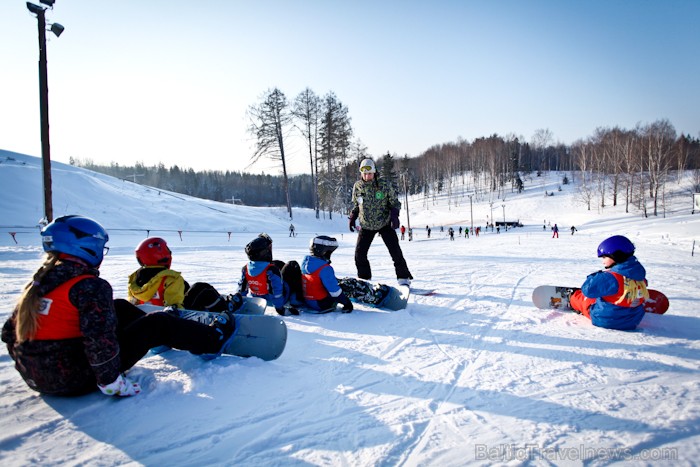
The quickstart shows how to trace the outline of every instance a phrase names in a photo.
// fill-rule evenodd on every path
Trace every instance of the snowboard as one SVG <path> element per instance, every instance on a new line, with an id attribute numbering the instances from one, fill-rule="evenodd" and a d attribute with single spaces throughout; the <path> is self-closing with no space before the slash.
<path id="1" fill-rule="evenodd" d="M 411 291 L 409 286 L 400 285 L 396 287 L 390 286 L 389 294 L 377 305 L 369 304 L 368 305 L 378 308 L 394 311 L 405 309 L 407 306 Z"/>
<path id="2" fill-rule="evenodd" d="M 232 355 L 242 357 L 257 357 L 267 361 L 276 359 L 283 353 L 287 339 L 287 328 L 285 322 L 278 317 L 263 314 L 265 310 L 266 300 L 259 298 L 246 298 L 244 305 L 233 315 L 235 320 L 235 330 L 233 336 L 222 350 L 222 354 Z M 179 310 L 182 318 L 199 322 L 208 325 L 221 313 L 193 310 Z M 151 305 L 139 305 L 139 308 L 149 312 L 162 310 Z M 169 349 L 165 345 L 151 350 L 154 353 L 159 353 Z M 202 358 L 210 359 L 216 356 L 202 355 Z M 249 313 L 240 313 L 241 310 Z"/>
<path id="3" fill-rule="evenodd" d="M 411 292 L 409 286 L 400 286 L 396 287 L 386 286 L 390 288 L 388 295 L 378 304 L 365 301 L 361 297 L 357 298 L 350 297 L 350 300 L 356 303 L 360 303 L 374 308 L 392 311 L 397 311 L 406 308 L 409 296 Z M 342 311 L 342 305 L 338 304 L 337 306 L 322 310 L 318 310 L 300 305 L 294 305 L 294 309 L 303 313 L 316 314 L 325 314 L 333 312 L 352 313 Z"/>
<path id="4" fill-rule="evenodd" d="M 431 296 L 437 294 L 437 293 L 435 289 L 421 288 L 410 287 L 410 293 L 414 295 L 427 296 Z"/>
<path id="5" fill-rule="evenodd" d="M 567 287 L 543 285 L 537 287 L 533 290 L 532 297 L 533 304 L 538 308 L 543 309 L 552 309 L 573 310 L 570 306 L 566 295 L 568 290 L 578 290 L 578 287 Z M 667 297 L 662 293 L 656 290 L 648 289 L 649 297 L 643 304 L 646 313 L 663 314 L 669 309 L 669 302 Z"/>
<path id="6" fill-rule="evenodd" d="M 410 294 L 410 286 L 400 286 L 395 287 L 380 283 L 376 284 L 367 280 L 348 277 L 338 279 L 339 285 L 345 294 L 351 301 L 367 305 L 376 308 L 394 311 L 400 310 L 406 308 Z"/>

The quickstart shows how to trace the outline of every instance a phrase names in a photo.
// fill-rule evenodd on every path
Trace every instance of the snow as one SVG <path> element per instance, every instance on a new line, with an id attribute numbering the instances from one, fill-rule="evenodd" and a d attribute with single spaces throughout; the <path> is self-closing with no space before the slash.
<path id="1" fill-rule="evenodd" d="M 287 347 L 280 359 L 271 362 L 225 356 L 207 363 L 186 352 L 172 351 L 142 359 L 128 374 L 144 387 L 137 397 L 118 399 L 95 393 L 75 399 L 40 396 L 26 387 L 3 346 L 0 350 L 0 464 L 5 465 L 442 465 L 695 465 L 700 454 L 699 302 L 696 293 L 699 255 L 691 256 L 694 241 L 700 240 L 700 216 L 691 214 L 690 182 L 669 183 L 667 216 L 644 218 L 621 207 L 588 210 L 576 199 L 574 183 L 558 188 L 563 174 L 550 173 L 546 179 L 525 180 L 526 191 L 493 201 L 494 218 L 513 220 L 519 219 L 526 227 L 450 241 L 438 225 L 469 226 L 470 206 L 466 196 L 449 206 L 446 200 L 410 200 L 410 217 L 416 239 L 400 243 L 418 287 L 438 289 L 437 296 L 412 296 L 407 309 L 391 313 L 357 305 L 353 313 L 284 317 L 290 331 Z M 283 208 L 254 208 L 211 202 L 150 188 L 53 162 L 54 216 L 79 213 L 98 219 L 110 232 L 110 251 L 100 270 L 119 298 L 126 296 L 126 278 L 137 266 L 132 249 L 149 234 L 166 237 L 174 252 L 174 266 L 189 282 L 208 281 L 224 293 L 234 292 L 239 272 L 246 259 L 242 247 L 260 231 L 272 235 L 276 259 L 301 261 L 314 234 L 338 236 L 341 246 L 332 259 L 338 276 L 354 276 L 354 240 L 342 215 L 317 220 L 310 210 L 294 209 L 297 238 L 288 237 L 289 220 Z M 602 266 L 594 254 L 598 243 L 611 234 L 626 234 L 637 244 L 637 255 L 647 269 L 650 287 L 664 291 L 672 304 L 666 315 L 647 315 L 636 332 L 624 332 L 595 328 L 586 319 L 572 313 L 536 310 L 529 301 L 533 288 L 542 284 L 577 285 Z M 43 215 L 40 159 L 0 150 L 0 321 L 5 322 L 22 289 L 43 259 L 36 224 Z M 370 251 L 375 281 L 395 283 L 392 262 L 378 238 Z M 474 225 L 484 225 L 492 211 L 488 199 L 473 198 Z M 554 240 L 542 221 L 558 223 L 561 237 Z M 431 239 L 426 238 L 425 224 L 433 225 Z M 573 237 L 567 229 L 572 223 L 579 229 Z"/>

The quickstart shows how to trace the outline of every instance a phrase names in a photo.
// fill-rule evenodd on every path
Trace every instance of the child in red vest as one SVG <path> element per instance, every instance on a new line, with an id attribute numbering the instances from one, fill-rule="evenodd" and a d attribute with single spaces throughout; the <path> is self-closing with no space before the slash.
<path id="1" fill-rule="evenodd" d="M 646 272 L 644 268 L 634 255 L 635 248 L 631 241 L 623 236 L 617 235 L 604 240 L 597 248 L 598 257 L 602 258 L 604 270 L 589 275 L 580 290 L 576 290 L 570 297 L 570 304 L 573 309 L 591 319 L 593 325 L 610 329 L 627 330 L 634 329 L 641 321 L 645 314 L 643 303 L 649 296 L 647 289 Z"/>
<path id="2" fill-rule="evenodd" d="M 250 261 L 242 268 L 238 291 L 243 297 L 249 293 L 255 297 L 266 298 L 268 306 L 273 306 L 279 315 L 285 315 L 285 305 L 289 304 L 294 295 L 298 296 L 301 292 L 295 287 L 291 287 L 288 279 L 289 275 L 299 276 L 299 264 L 294 260 L 286 264 L 281 261 L 272 261 L 272 240 L 267 234 L 263 233 L 246 245 L 245 251 Z M 291 306 L 287 309 L 293 314 L 298 314 L 297 310 Z"/>
<path id="3" fill-rule="evenodd" d="M 342 311 L 347 314 L 353 310 L 353 305 L 340 287 L 330 260 L 331 255 L 338 247 L 337 239 L 326 236 L 317 236 L 311 240 L 309 248 L 311 254 L 306 256 L 302 261 L 301 270 L 302 286 L 305 305 L 310 308 L 318 311 L 331 309 L 336 307 L 338 303 L 342 304 Z"/>

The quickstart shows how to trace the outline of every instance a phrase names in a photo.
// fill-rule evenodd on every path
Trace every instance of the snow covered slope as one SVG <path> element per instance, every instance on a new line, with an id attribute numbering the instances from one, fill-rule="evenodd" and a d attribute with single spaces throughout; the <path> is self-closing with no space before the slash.
<path id="1" fill-rule="evenodd" d="M 691 256 L 692 240 L 700 240 L 700 215 L 689 215 L 690 200 L 679 194 L 666 218 L 644 218 L 615 209 L 588 211 L 575 201 L 574 186 L 557 187 L 556 174 L 549 175 L 555 195 L 545 198 L 541 182 L 526 183 L 526 192 L 494 202 L 494 215 L 520 219 L 526 227 L 450 241 L 438 226 L 470 225 L 469 199 L 459 205 L 408 203 L 416 240 L 401 244 L 417 286 L 438 288 L 437 296 L 411 298 L 407 310 L 391 313 L 358 306 L 352 314 L 306 315 L 285 318 L 290 330 L 288 348 L 276 362 L 224 357 L 207 363 L 185 352 L 172 351 L 142 359 L 130 373 L 144 388 L 138 397 L 116 400 L 97 393 L 74 399 L 43 397 L 26 388 L 4 348 L 0 349 L 0 464 L 5 465 L 437 465 L 695 465 L 700 454 L 700 299 L 697 294 L 698 256 Z M 154 190 L 64 165 L 54 164 L 55 214 L 80 213 L 99 219 L 111 232 L 113 246 L 102 267 L 102 275 L 113 284 L 116 297 L 126 296 L 126 276 L 137 267 L 132 248 L 149 232 L 166 237 L 174 251 L 174 266 L 189 281 L 208 280 L 223 292 L 233 292 L 245 256 L 242 247 L 261 230 L 273 235 L 275 258 L 301 260 L 313 234 L 337 235 L 341 244 L 332 261 L 339 275 L 354 275 L 353 249 L 355 235 L 346 231 L 346 219 L 317 220 L 310 211 L 295 210 L 296 239 L 288 237 L 285 209 L 257 209 L 209 202 Z M 578 284 L 602 266 L 595 256 L 596 244 L 611 234 L 627 234 L 634 241 L 652 287 L 667 293 L 672 305 L 667 315 L 646 316 L 637 332 L 621 332 L 595 328 L 583 317 L 562 312 L 536 310 L 529 301 L 533 288 L 541 284 Z M 35 222 L 42 217 L 40 159 L 0 152 L 0 321 L 6 320 L 22 288 L 42 259 Z M 394 283 L 393 265 L 379 238 L 370 251 L 375 280 Z M 487 200 L 474 200 L 474 225 L 484 225 L 491 210 Z M 542 229 L 543 221 L 560 224 L 562 231 L 558 240 Z M 573 223 L 579 229 L 573 237 L 566 229 Z M 429 240 L 423 227 L 434 226 Z"/>

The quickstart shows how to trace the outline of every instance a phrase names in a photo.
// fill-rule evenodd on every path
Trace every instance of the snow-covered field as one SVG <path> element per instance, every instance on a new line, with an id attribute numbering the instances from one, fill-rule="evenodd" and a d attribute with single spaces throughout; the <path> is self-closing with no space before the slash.
<path id="1" fill-rule="evenodd" d="M 171 351 L 142 359 L 130 373 L 144 388 L 137 397 L 118 399 L 96 393 L 76 399 L 45 397 L 29 390 L 16 372 L 4 346 L 0 350 L 0 463 L 4 465 L 442 465 L 696 465 L 700 456 L 700 300 L 696 290 L 700 252 L 692 257 L 693 240 L 700 241 L 700 215 L 692 216 L 688 183 L 668 187 L 675 191 L 665 218 L 646 218 L 615 208 L 589 211 L 575 200 L 573 184 L 556 191 L 562 174 L 549 174 L 550 184 L 526 180 L 526 192 L 494 202 L 493 216 L 519 219 L 526 227 L 450 241 L 438 226 L 470 225 L 469 199 L 449 208 L 444 199 L 426 209 L 422 200 L 411 200 L 410 218 L 415 234 L 414 241 L 401 243 L 417 287 L 437 288 L 437 296 L 411 296 L 407 310 L 390 313 L 358 305 L 351 314 L 285 316 L 290 333 L 286 351 L 276 362 L 225 357 L 207 363 L 185 352 Z M 102 276 L 112 283 L 116 297 L 125 297 L 127 275 L 137 267 L 132 249 L 149 233 L 165 237 L 174 251 L 174 266 L 189 282 L 208 281 L 224 292 L 233 292 L 245 255 L 242 247 L 260 231 L 272 235 L 276 259 L 301 260 L 315 234 L 336 235 L 342 244 L 332 261 L 339 276 L 355 274 L 353 251 L 355 235 L 347 231 L 345 217 L 317 220 L 309 210 L 294 210 L 297 238 L 289 238 L 285 210 L 226 205 L 170 194 L 68 166 L 53 163 L 54 216 L 79 212 L 99 220 L 111 233 L 110 251 L 102 266 Z M 595 328 L 586 319 L 571 313 L 536 310 L 530 302 L 531 291 L 539 284 L 578 285 L 601 265 L 595 254 L 597 244 L 611 234 L 626 234 L 637 244 L 637 256 L 647 269 L 650 286 L 666 293 L 672 304 L 666 315 L 647 315 L 636 332 L 623 332 Z M 43 214 L 40 159 L 0 151 L 0 321 L 4 322 L 23 288 L 43 258 L 36 224 Z M 379 238 L 370 251 L 375 281 L 395 283 L 391 260 Z M 493 212 L 487 200 L 474 200 L 474 225 L 484 225 Z M 543 221 L 559 224 L 559 240 L 543 229 Z M 434 226 L 431 238 L 425 238 L 427 224 Z M 573 223 L 579 229 L 573 237 L 567 229 Z"/>

